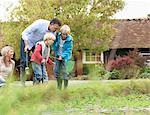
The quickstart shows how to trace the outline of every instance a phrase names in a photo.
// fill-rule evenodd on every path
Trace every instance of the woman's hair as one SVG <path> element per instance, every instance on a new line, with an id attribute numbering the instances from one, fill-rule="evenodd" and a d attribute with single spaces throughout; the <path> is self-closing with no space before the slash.
<path id="1" fill-rule="evenodd" d="M 52 39 L 55 40 L 56 38 L 54 34 L 50 32 L 47 32 L 44 36 L 43 41 L 44 39 L 44 41 L 48 39 Z"/>
<path id="2" fill-rule="evenodd" d="M 64 25 L 60 28 L 60 32 L 63 33 L 69 34 L 70 32 L 70 27 L 68 25 Z"/>
<path id="3" fill-rule="evenodd" d="M 15 51 L 14 50 L 14 48 L 10 46 L 4 46 L 1 50 L 1 54 L 2 56 L 6 56 L 7 53 L 11 50 Z"/>

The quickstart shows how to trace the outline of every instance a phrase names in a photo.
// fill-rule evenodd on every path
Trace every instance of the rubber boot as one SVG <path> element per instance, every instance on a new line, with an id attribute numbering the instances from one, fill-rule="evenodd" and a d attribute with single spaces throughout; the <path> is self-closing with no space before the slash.
<path id="1" fill-rule="evenodd" d="M 60 91 L 62 88 L 62 79 L 58 77 L 57 80 L 57 87 Z"/>
<path id="2" fill-rule="evenodd" d="M 65 90 L 68 86 L 68 80 L 65 79 L 64 82 L 64 88 Z"/>
<path id="3" fill-rule="evenodd" d="M 38 78 L 34 77 L 33 80 L 33 85 L 40 84 L 40 78 Z"/>

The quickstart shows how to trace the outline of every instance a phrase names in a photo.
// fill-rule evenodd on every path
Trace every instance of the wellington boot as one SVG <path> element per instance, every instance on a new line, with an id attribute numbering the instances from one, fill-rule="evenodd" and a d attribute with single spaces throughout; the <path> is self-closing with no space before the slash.
<path id="1" fill-rule="evenodd" d="M 65 90 L 68 86 L 68 80 L 65 79 L 64 82 L 64 88 Z"/>
<path id="2" fill-rule="evenodd" d="M 62 79 L 61 78 L 57 78 L 57 87 L 60 91 L 62 88 Z"/>

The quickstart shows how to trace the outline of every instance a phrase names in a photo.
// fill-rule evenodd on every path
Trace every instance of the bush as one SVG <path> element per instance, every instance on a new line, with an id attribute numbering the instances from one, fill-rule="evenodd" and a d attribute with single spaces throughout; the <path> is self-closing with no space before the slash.
<path id="1" fill-rule="evenodd" d="M 136 78 L 138 74 L 139 65 L 138 67 L 135 63 L 134 65 L 134 61 L 131 57 L 127 56 L 122 56 L 124 57 L 120 57 L 115 60 L 113 60 L 109 61 L 108 65 L 107 66 L 107 70 L 112 71 L 113 73 L 111 74 L 114 74 L 113 69 L 114 70 L 118 70 L 120 73 L 120 77 L 117 78 L 120 79 L 125 79 Z"/>
<path id="2" fill-rule="evenodd" d="M 138 67 L 134 65 L 131 66 L 120 70 L 121 74 L 121 79 L 127 79 L 136 78 L 138 75 Z"/>
<path id="3" fill-rule="evenodd" d="M 134 60 L 134 65 L 138 66 L 139 67 L 144 67 L 145 66 L 144 63 L 146 60 L 146 58 L 140 55 L 139 54 L 139 50 L 138 49 L 134 49 L 134 50 L 129 52 L 128 55 L 130 58 Z"/>
<path id="4" fill-rule="evenodd" d="M 124 68 L 128 68 L 129 66 L 133 64 L 133 60 L 129 57 L 127 56 L 123 56 L 125 57 L 120 57 L 115 60 L 112 60 L 108 62 L 107 66 L 107 70 L 110 71 L 115 70 L 113 69 L 119 70 Z"/>
<path id="5" fill-rule="evenodd" d="M 146 73 L 150 73 L 150 67 L 146 66 L 142 68 L 141 68 L 139 72 L 139 74 Z"/>
<path id="6" fill-rule="evenodd" d="M 115 70 L 115 68 L 112 72 L 108 72 L 108 74 L 106 74 L 108 77 L 108 79 L 120 79 L 121 78 L 121 74 L 119 70 Z"/>
<path id="7" fill-rule="evenodd" d="M 140 73 L 139 78 L 146 78 L 150 79 L 150 73 L 147 73 L 145 72 L 141 74 Z"/>
<path id="8" fill-rule="evenodd" d="M 84 74 L 87 75 L 89 79 L 93 80 L 102 79 L 103 75 L 107 74 L 106 73 L 106 71 L 103 65 L 101 64 L 92 64 L 90 65 L 84 65 Z M 85 74 L 85 73 L 86 73 L 87 74 Z"/>
<path id="9" fill-rule="evenodd" d="M 150 80 L 150 67 L 146 66 L 142 68 L 139 70 L 139 73 L 138 78 L 149 78 Z"/>

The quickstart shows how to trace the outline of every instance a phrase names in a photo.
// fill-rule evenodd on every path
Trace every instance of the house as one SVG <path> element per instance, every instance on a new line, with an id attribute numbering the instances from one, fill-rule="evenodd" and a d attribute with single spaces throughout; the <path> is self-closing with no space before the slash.
<path id="1" fill-rule="evenodd" d="M 149 18 L 147 19 L 127 19 L 117 20 L 115 24 L 114 25 L 115 30 L 116 28 L 116 33 L 110 45 L 110 49 L 108 51 L 102 52 L 98 54 L 93 53 L 85 50 L 82 54 L 82 65 L 84 71 L 84 65 L 90 64 L 103 63 L 107 63 L 108 61 L 108 60 L 116 58 L 118 56 L 126 55 L 129 51 L 129 50 L 138 49 L 141 53 L 141 55 L 148 56 L 150 59 L 150 20 Z"/>
<path id="2" fill-rule="evenodd" d="M 105 55 L 105 58 L 106 62 L 110 59 L 114 59 L 115 57 L 115 55 L 122 55 L 126 54 L 129 50 L 138 49 L 141 53 L 143 55 L 150 55 L 150 23 L 150 19 L 129 19 L 125 20 L 120 20 L 116 23 L 114 27 L 117 29 L 116 34 L 110 45 L 109 55 Z"/>
<path id="3" fill-rule="evenodd" d="M 115 27 L 117 30 L 115 37 L 112 42 L 110 46 L 111 51 L 112 50 L 114 50 L 119 49 L 117 50 L 124 49 L 131 49 L 135 48 L 139 49 L 141 53 L 150 53 L 150 30 L 149 32 L 150 26 L 150 19 L 135 19 L 129 20 L 129 19 L 127 20 L 119 20 L 115 25 Z"/>

